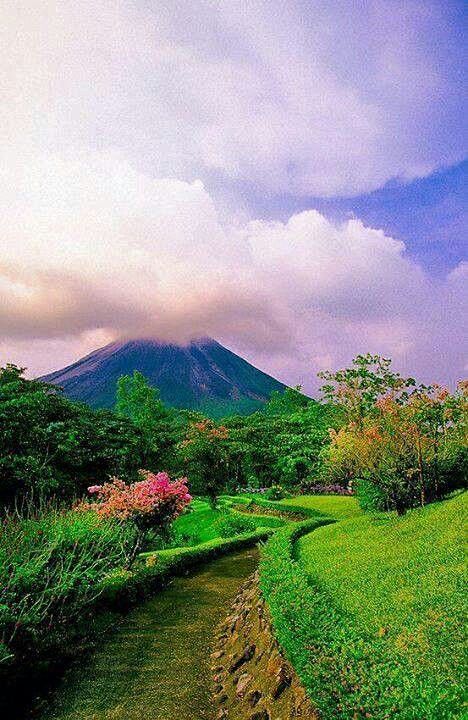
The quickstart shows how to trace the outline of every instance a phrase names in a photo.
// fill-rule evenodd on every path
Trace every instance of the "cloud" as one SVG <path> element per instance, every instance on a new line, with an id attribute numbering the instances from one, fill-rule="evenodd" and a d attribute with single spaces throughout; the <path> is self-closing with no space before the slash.
<path id="1" fill-rule="evenodd" d="M 286 222 L 251 221 L 239 226 L 224 222 L 203 183 L 154 178 L 136 170 L 118 153 L 31 154 L 28 166 L 11 162 L 0 187 L 0 359 L 32 364 L 31 371 L 54 369 L 78 354 L 118 336 L 155 335 L 170 341 L 182 342 L 194 336 L 212 335 L 288 382 L 313 387 L 312 376 L 326 362 L 333 366 L 349 361 L 353 353 L 367 350 L 393 355 L 402 369 L 429 378 L 456 380 L 466 361 L 457 339 L 460 333 L 466 265 L 458 266 L 446 280 L 436 285 L 405 252 L 405 244 L 353 218 L 336 225 L 315 210 L 295 214 Z M 49 367 L 43 367 L 49 346 Z M 30 349 L 37 347 L 36 360 Z"/>
<path id="2" fill-rule="evenodd" d="M 464 157 L 463 87 L 460 75 L 462 45 L 456 31 L 460 23 L 456 2 L 443 3 L 429 0 L 413 3 L 400 0 L 390 3 L 377 0 L 364 4 L 294 0 L 273 5 L 265 0 L 219 2 L 172 0 L 144 3 L 82 0 L 30 3 L 7 0 L 2 4 L 3 92 L 1 130 L 7 146 L 26 160 L 32 147 L 55 151 L 73 148 L 118 147 L 136 166 L 159 177 L 197 178 L 248 183 L 265 192 L 330 196 L 359 194 L 378 188 L 393 178 L 407 180 L 457 162 Z"/>
<path id="3" fill-rule="evenodd" d="M 120 335 L 151 334 L 181 342 L 194 335 L 211 334 L 288 382 L 311 386 L 315 369 L 347 363 L 354 352 L 370 350 L 394 355 L 401 369 L 430 378 L 456 380 L 466 363 L 460 337 L 465 266 L 460 265 L 445 280 L 433 281 L 407 256 L 403 243 L 354 218 L 337 225 L 313 210 L 293 215 L 286 223 L 242 217 L 234 198 L 230 215 L 220 209 L 219 199 L 233 187 L 254 187 L 256 193 L 353 195 L 380 187 L 393 178 L 411 179 L 462 159 L 463 123 L 457 3 L 371 1 L 363 8 L 349 2 L 323 3 L 298 0 L 287 3 L 162 0 L 156 2 L 75 0 L 28 2 L 7 0 L 1 6 L 0 37 L 2 45 L 0 145 L 0 360 L 29 364 L 32 373 L 53 369 Z"/>

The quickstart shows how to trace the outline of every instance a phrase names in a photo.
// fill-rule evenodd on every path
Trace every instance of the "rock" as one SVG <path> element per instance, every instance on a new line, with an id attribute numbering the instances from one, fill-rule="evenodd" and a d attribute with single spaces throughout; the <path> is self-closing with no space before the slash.
<path id="1" fill-rule="evenodd" d="M 248 702 L 251 707 L 255 707 L 259 701 L 262 697 L 262 693 L 258 690 L 254 690 L 249 693 L 246 698 Z"/>
<path id="2" fill-rule="evenodd" d="M 237 682 L 236 689 L 236 693 L 238 697 L 243 697 L 248 686 L 252 680 L 252 676 L 247 673 L 242 673 Z"/>
<path id="3" fill-rule="evenodd" d="M 259 711 L 254 713 L 250 716 L 250 720 L 270 720 L 270 715 L 268 711 L 266 710 L 261 710 Z"/>
<path id="4" fill-rule="evenodd" d="M 292 679 L 283 666 L 280 671 L 277 675 L 275 679 L 275 684 L 272 690 L 271 695 L 274 700 L 278 699 L 283 692 L 291 685 Z"/>
<path id="5" fill-rule="evenodd" d="M 318 716 L 293 670 L 283 655 L 274 634 L 268 609 L 259 592 L 257 575 L 253 580 L 245 583 L 232 606 L 229 615 L 217 629 L 216 653 L 212 654 L 215 691 L 212 696 L 219 710 L 216 720 L 236 720 L 241 717 L 247 720 L 318 720 Z"/>
<path id="6" fill-rule="evenodd" d="M 234 672 L 238 669 L 245 663 L 251 660 L 255 653 L 256 648 L 257 647 L 253 644 L 246 647 L 241 655 L 235 656 L 233 662 L 228 669 L 230 673 Z"/>
<path id="7" fill-rule="evenodd" d="M 256 658 L 256 664 L 258 664 L 264 656 L 265 652 L 264 650 L 261 650 L 258 654 Z"/>

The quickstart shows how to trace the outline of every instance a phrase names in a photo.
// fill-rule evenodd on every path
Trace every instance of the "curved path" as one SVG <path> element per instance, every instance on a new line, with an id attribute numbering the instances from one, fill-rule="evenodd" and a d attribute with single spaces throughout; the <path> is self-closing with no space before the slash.
<path id="1" fill-rule="evenodd" d="M 209 663 L 209 655 L 215 627 L 227 613 L 229 605 L 243 581 L 255 570 L 259 552 L 255 549 L 242 551 L 213 561 L 186 577 L 176 578 L 168 588 L 132 611 L 121 626 L 102 645 L 87 662 L 80 664 L 69 671 L 54 698 L 52 706 L 40 716 L 42 720 L 211 720 L 213 716 L 210 700 L 211 673 Z"/>

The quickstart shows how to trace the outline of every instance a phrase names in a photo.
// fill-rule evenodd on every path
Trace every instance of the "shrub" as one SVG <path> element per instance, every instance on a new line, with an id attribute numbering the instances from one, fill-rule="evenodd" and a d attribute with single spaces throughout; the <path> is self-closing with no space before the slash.
<path id="1" fill-rule="evenodd" d="M 241 534 L 255 531 L 257 524 L 254 519 L 240 515 L 242 514 L 232 513 L 228 513 L 222 517 L 215 523 L 220 536 L 223 538 L 230 538 Z"/>
<path id="2" fill-rule="evenodd" d="M 150 529 L 164 533 L 173 521 L 190 502 L 192 498 L 188 491 L 186 478 L 179 479 L 171 482 L 167 473 L 154 474 L 148 471 L 140 471 L 143 480 L 128 485 L 117 478 L 113 478 L 110 482 L 88 488 L 89 493 L 95 495 L 97 499 L 96 504 L 83 503 L 79 506 L 85 508 L 94 507 L 99 516 L 106 518 L 112 518 L 132 521 L 141 533 L 145 533 Z"/>
<path id="3" fill-rule="evenodd" d="M 286 491 L 281 485 L 274 485 L 267 489 L 264 495 L 268 500 L 277 501 L 286 498 L 291 497 L 291 494 Z"/>
<path id="4" fill-rule="evenodd" d="M 44 649 L 66 641 L 71 631 L 70 624 L 82 615 L 85 608 L 93 604 L 100 592 L 100 584 L 110 571 L 127 565 L 133 555 L 137 537 L 134 527 L 100 516 L 94 512 L 62 511 L 56 507 L 46 506 L 36 510 L 29 510 L 24 513 L 11 512 L 4 519 L 0 537 L 0 635 L 10 660 L 20 660 L 24 655 L 40 654 Z"/>
<path id="5" fill-rule="evenodd" d="M 351 480 L 359 480 L 358 497 L 362 499 L 363 507 L 375 510 L 396 510 L 400 515 L 410 508 L 425 504 L 466 483 L 467 463 L 466 425 L 468 398 L 466 386 L 460 383 L 458 391 L 452 395 L 438 387 L 419 387 L 409 396 L 402 399 L 392 394 L 379 398 L 367 416 L 352 422 L 337 431 L 331 431 L 331 441 L 326 454 L 326 471 L 332 479 L 341 483 Z"/>

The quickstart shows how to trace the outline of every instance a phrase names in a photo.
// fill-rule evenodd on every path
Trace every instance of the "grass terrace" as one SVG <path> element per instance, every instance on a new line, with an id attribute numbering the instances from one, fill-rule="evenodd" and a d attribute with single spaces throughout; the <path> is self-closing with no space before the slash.
<path id="1" fill-rule="evenodd" d="M 261 582 L 279 639 L 324 718 L 376 718 L 380 720 L 451 720 L 464 718 L 463 697 L 466 684 L 466 640 L 464 629 L 466 614 L 466 569 L 464 561 L 464 529 L 468 497 L 466 493 L 399 516 L 395 514 L 363 515 L 352 509 L 352 498 L 335 498 L 298 498 L 309 506 L 319 500 L 333 512 L 349 516 L 321 527 L 314 527 L 314 520 L 280 530 L 266 545 L 261 567 Z M 340 503 L 349 507 L 340 511 Z"/>

